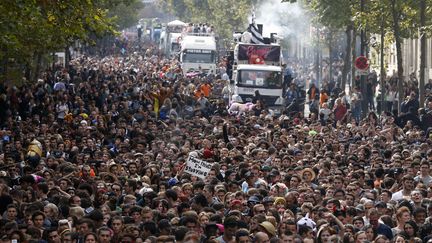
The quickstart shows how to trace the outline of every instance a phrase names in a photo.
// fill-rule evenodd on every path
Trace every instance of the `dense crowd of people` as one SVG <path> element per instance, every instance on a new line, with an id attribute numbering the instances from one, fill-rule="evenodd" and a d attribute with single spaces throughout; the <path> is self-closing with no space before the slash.
<path id="1" fill-rule="evenodd" d="M 430 123 L 419 123 L 425 114 L 432 114 L 432 99 L 427 99 L 425 108 L 417 112 L 411 105 L 401 117 L 388 112 L 377 115 L 374 111 L 362 119 L 342 94 L 335 99 L 322 99 L 306 118 L 301 111 L 293 115 L 286 112 L 277 117 L 263 104 L 257 105 L 241 116 L 227 113 L 228 82 L 215 75 L 184 76 L 177 61 L 160 58 L 156 48 L 149 46 L 142 52 L 128 52 L 103 58 L 83 56 L 71 61 L 69 67 L 46 70 L 38 80 L 19 87 L 1 85 L 0 90 L 0 214 L 0 242 L 124 242 L 337 242 L 432 242 L 432 177 L 429 172 L 432 159 Z M 206 177 L 202 178 L 186 173 L 184 169 L 190 156 L 209 162 L 212 166 Z M 312 101 L 323 92 L 313 86 L 306 94 Z M 222 78 L 226 69 L 222 60 L 220 68 Z"/>

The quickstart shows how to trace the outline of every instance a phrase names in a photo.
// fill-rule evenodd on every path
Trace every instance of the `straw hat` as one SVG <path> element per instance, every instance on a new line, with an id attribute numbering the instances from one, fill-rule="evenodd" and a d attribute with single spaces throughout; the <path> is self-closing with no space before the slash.
<path id="1" fill-rule="evenodd" d="M 305 177 L 304 176 L 304 173 L 307 172 L 311 173 L 312 176 L 311 181 L 312 181 L 316 178 L 316 174 L 313 169 L 309 168 L 304 168 L 301 173 L 301 178 Z"/>
<path id="2" fill-rule="evenodd" d="M 262 226 L 265 230 L 265 231 L 273 237 L 274 236 L 276 236 L 276 230 L 274 226 L 271 222 L 267 221 L 265 221 L 260 224 L 260 226 Z"/>

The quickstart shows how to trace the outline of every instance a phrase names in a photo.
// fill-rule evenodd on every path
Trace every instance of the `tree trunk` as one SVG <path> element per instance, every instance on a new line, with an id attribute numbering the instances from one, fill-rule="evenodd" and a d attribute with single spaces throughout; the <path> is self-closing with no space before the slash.
<path id="1" fill-rule="evenodd" d="M 357 32 L 354 28 L 352 32 L 352 37 L 353 39 L 351 45 L 352 58 L 351 73 L 351 88 L 355 87 L 356 84 L 355 83 L 356 78 L 355 67 L 354 65 L 357 54 L 356 51 L 357 36 Z"/>
<path id="2" fill-rule="evenodd" d="M 65 68 L 69 69 L 69 63 L 71 59 L 71 55 L 70 51 L 69 46 L 66 46 L 65 49 Z"/>
<path id="3" fill-rule="evenodd" d="M 316 61 L 315 65 L 316 71 L 316 84 L 320 83 L 319 82 L 320 76 L 320 44 L 320 36 L 318 28 L 317 27 L 317 32 L 316 36 L 317 40 L 316 49 Z M 310 83 L 309 85 L 311 85 Z"/>
<path id="4" fill-rule="evenodd" d="M 39 75 L 41 71 L 42 63 L 42 55 L 39 51 L 36 55 L 37 56 L 36 59 L 35 77 L 35 80 L 39 78 Z"/>
<path id="5" fill-rule="evenodd" d="M 381 96 L 381 115 L 385 110 L 386 106 L 384 103 L 385 91 L 385 80 L 386 76 L 384 62 L 384 41 L 385 35 L 384 22 L 384 18 L 382 15 L 380 26 L 380 72 L 380 76 Z"/>
<path id="6" fill-rule="evenodd" d="M 29 61 L 25 63 L 24 68 L 24 77 L 26 78 L 27 82 L 31 82 L 32 80 L 31 81 L 32 75 L 32 70 L 31 59 L 29 59 Z M 21 79 L 20 84 L 24 84 Z"/>
<path id="7" fill-rule="evenodd" d="M 425 14 L 426 6 L 426 0 L 420 0 L 420 29 L 421 29 L 419 34 L 420 34 L 420 72 L 419 89 L 420 105 L 421 108 L 424 107 L 425 97 L 425 79 L 426 57 L 426 36 L 424 28 L 426 24 L 426 12 Z"/>
<path id="8" fill-rule="evenodd" d="M 330 29 L 329 32 L 329 38 L 328 42 L 329 54 L 329 71 L 328 73 L 329 77 L 328 81 L 329 83 L 333 81 L 332 78 L 333 69 L 332 60 L 332 48 L 333 40 L 332 42 L 333 34 L 333 33 Z"/>
<path id="9" fill-rule="evenodd" d="M 392 10 L 393 24 L 393 29 L 395 40 L 397 55 L 397 60 L 398 72 L 397 70 L 398 78 L 398 95 L 399 98 L 398 107 L 399 114 L 400 112 L 401 105 L 405 97 L 403 96 L 405 95 L 403 91 L 403 64 L 402 51 L 401 42 L 399 21 L 400 17 L 400 10 L 395 9 L 397 8 L 396 3 L 397 0 L 392 0 L 391 3 Z"/>
<path id="10" fill-rule="evenodd" d="M 370 98 L 367 93 L 367 86 L 366 84 L 367 80 L 367 76 L 365 75 L 361 75 L 360 78 L 360 83 L 361 91 L 363 94 L 362 106 L 362 110 L 363 118 L 364 116 L 365 118 L 369 111 L 369 100 Z M 367 57 L 368 56 L 366 52 L 366 31 L 364 26 L 363 26 L 360 32 L 360 55 L 363 56 Z M 365 10 L 365 0 L 361 0 L 361 10 L 359 11 L 364 12 Z"/>
<path id="11" fill-rule="evenodd" d="M 8 64 L 8 60 L 7 49 L 6 48 L 2 49 L 3 53 L 4 53 L 3 58 L 1 61 L 2 68 L 0 68 L 0 83 L 5 84 L 5 77 L 7 76 Z"/>
<path id="12" fill-rule="evenodd" d="M 352 33 L 353 25 L 351 24 L 350 23 L 347 27 L 345 32 L 346 36 L 346 46 L 344 56 L 344 64 L 342 72 L 342 78 L 341 87 L 339 87 L 343 90 L 345 90 L 346 83 L 347 81 L 347 77 L 351 64 L 350 60 L 351 54 L 352 37 Z"/>

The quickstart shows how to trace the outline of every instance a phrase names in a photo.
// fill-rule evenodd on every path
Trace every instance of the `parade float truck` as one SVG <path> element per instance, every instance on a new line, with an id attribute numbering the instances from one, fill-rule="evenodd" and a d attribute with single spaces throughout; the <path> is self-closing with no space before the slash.
<path id="1" fill-rule="evenodd" d="M 183 22 L 178 20 L 174 20 L 174 21 L 167 23 L 165 27 L 164 25 L 161 35 L 160 42 L 160 48 L 163 54 L 168 58 L 169 58 L 176 55 L 180 52 L 180 44 L 182 37 L 182 33 L 186 27 L 186 23 Z"/>
<path id="2" fill-rule="evenodd" d="M 181 49 L 179 58 L 184 75 L 185 74 L 196 72 L 207 74 L 213 71 L 213 74 L 217 74 L 216 73 L 217 49 L 216 40 L 213 34 L 209 33 L 186 33 L 181 36 Z"/>
<path id="3" fill-rule="evenodd" d="M 280 114 L 284 108 L 283 89 L 283 75 L 281 47 L 278 43 L 272 43 L 271 38 L 266 38 L 269 44 L 251 44 L 247 35 L 243 34 L 242 38 L 235 46 L 233 54 L 234 55 L 232 81 L 231 82 L 232 102 L 238 102 L 243 103 L 252 102 L 255 92 L 258 91 L 267 106 L 276 114 Z"/>

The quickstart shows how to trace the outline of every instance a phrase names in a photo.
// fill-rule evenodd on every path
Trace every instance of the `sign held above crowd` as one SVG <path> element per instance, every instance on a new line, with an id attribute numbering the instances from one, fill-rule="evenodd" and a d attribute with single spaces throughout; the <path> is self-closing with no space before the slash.
<path id="1" fill-rule="evenodd" d="M 211 163 L 198 159 L 192 156 L 189 156 L 186 162 L 186 166 L 184 170 L 184 172 L 188 173 L 194 176 L 196 176 L 202 179 L 205 179 L 210 171 L 212 167 Z"/>

